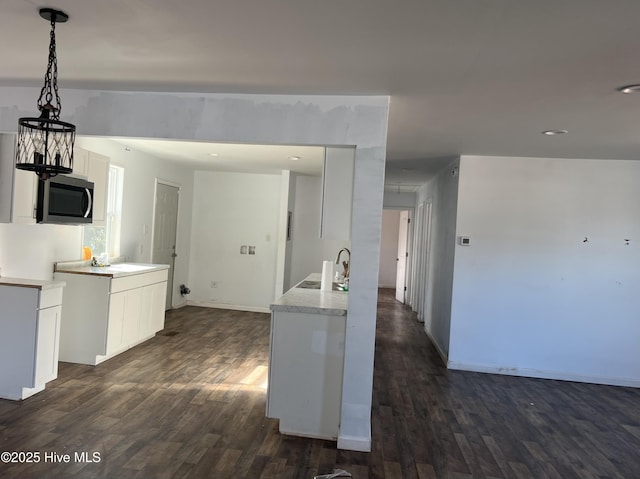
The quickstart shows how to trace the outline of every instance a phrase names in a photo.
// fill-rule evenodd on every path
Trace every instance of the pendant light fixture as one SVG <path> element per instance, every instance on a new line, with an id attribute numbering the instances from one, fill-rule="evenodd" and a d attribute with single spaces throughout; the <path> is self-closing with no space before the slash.
<path id="1" fill-rule="evenodd" d="M 24 117 L 19 119 L 18 133 L 16 151 L 16 168 L 35 172 L 42 180 L 46 180 L 50 177 L 60 174 L 71 173 L 73 169 L 73 153 L 76 129 L 74 125 L 60 120 L 61 102 L 58 92 L 57 75 L 57 63 L 55 33 L 55 23 L 65 23 L 68 19 L 68 15 L 61 11 L 50 8 L 43 8 L 39 10 L 40 16 L 51 23 L 51 27 L 48 66 L 46 72 L 44 82 L 37 104 L 40 113 L 40 117 Z"/>

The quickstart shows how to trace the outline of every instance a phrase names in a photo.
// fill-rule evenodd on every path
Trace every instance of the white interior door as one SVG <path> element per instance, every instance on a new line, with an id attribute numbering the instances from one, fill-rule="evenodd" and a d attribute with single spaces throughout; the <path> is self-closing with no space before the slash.
<path id="1" fill-rule="evenodd" d="M 415 235 L 413 265 L 412 272 L 413 276 L 412 281 L 412 291 L 411 304 L 412 308 L 417 314 L 419 320 L 421 319 L 422 311 L 421 312 L 422 296 L 423 293 L 422 288 L 423 283 L 422 278 L 422 253 L 424 210 L 424 203 L 420 203 L 415 216 L 416 220 L 414 229 Z"/>
<path id="2" fill-rule="evenodd" d="M 170 267 L 168 276 L 166 302 L 165 309 L 171 309 L 172 305 L 173 281 L 173 274 L 176 252 L 177 216 L 178 212 L 179 188 L 161 182 L 157 182 L 156 187 L 155 210 L 154 216 L 153 239 L 152 262 L 158 264 L 168 264 Z"/>
<path id="3" fill-rule="evenodd" d="M 432 203 L 430 202 L 425 204 L 425 215 L 423 231 L 424 238 L 423 242 L 424 248 L 424 259 L 423 257 L 424 270 L 423 274 L 424 278 L 424 285 L 423 306 L 422 308 L 423 314 L 422 318 L 425 323 L 425 328 L 431 324 L 431 320 L 433 304 L 432 298 L 433 288 L 431 284 L 432 280 L 431 255 L 432 229 L 431 225 L 432 215 Z"/>
<path id="4" fill-rule="evenodd" d="M 408 255 L 408 239 L 409 217 L 409 211 L 401 211 L 400 213 L 398 239 L 397 267 L 396 268 L 396 300 L 405 303 L 406 297 L 406 278 Z"/>

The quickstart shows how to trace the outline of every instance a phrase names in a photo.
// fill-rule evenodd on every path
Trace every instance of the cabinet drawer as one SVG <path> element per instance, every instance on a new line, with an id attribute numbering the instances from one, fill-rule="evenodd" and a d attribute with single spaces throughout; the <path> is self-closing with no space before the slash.
<path id="1" fill-rule="evenodd" d="M 115 293 L 131 289 L 137 288 L 156 283 L 167 281 L 168 275 L 168 269 L 163 270 L 139 274 L 117 278 L 113 278 L 111 282 L 111 293 Z"/>
<path id="2" fill-rule="evenodd" d="M 63 288 L 51 288 L 49 289 L 45 289 L 40 291 L 39 309 L 43 309 L 52 307 L 57 306 L 62 304 Z"/>

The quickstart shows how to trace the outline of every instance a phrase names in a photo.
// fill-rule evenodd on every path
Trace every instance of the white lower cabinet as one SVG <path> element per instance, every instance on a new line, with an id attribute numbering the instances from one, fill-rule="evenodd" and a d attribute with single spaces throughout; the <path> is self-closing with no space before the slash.
<path id="1" fill-rule="evenodd" d="M 9 286 L 0 285 L 0 358 L 0 398 L 16 400 L 24 399 L 45 389 L 46 383 L 57 378 L 58 368 L 59 342 L 61 322 L 61 306 L 63 294 L 63 286 L 46 289 L 31 287 Z"/>
<path id="2" fill-rule="evenodd" d="M 273 311 L 271 321 L 271 332 L 267 402 L 267 417 L 280 419 L 279 427 L 280 433 L 300 436 L 337 440 L 340 426 L 346 317 L 331 314 Z"/>
<path id="3" fill-rule="evenodd" d="M 43 384 L 57 378 L 59 353 L 59 341 L 61 314 L 61 305 L 39 310 L 38 315 L 38 321 L 36 345 L 36 355 L 34 377 L 34 385 Z"/>
<path id="4" fill-rule="evenodd" d="M 145 287 L 142 292 L 142 310 L 140 324 L 140 334 L 143 336 L 154 333 L 164 328 L 165 303 L 167 283 L 158 283 Z"/>
<path id="5" fill-rule="evenodd" d="M 62 324 L 60 346 L 60 361 L 96 365 L 152 337 L 163 328 L 165 315 L 164 300 L 166 293 L 168 270 L 162 270 L 116 278 L 105 276 L 56 272 L 54 277 L 65 281 L 68 288 L 64 304 L 65 315 Z"/>
<path id="6" fill-rule="evenodd" d="M 142 287 L 116 293 L 110 295 L 109 303 L 106 354 L 111 355 L 126 349 L 132 344 L 136 343 L 141 337 L 141 331 L 140 324 L 143 318 L 142 302 L 143 292 L 152 286 Z M 147 330 L 146 335 L 153 335 L 156 331 Z"/>

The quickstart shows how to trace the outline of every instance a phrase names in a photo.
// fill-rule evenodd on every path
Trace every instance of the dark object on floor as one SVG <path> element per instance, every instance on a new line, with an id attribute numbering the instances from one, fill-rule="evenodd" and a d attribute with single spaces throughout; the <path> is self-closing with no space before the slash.
<path id="1" fill-rule="evenodd" d="M 180 331 L 170 330 L 172 331 L 163 331 L 165 330 L 158 332 L 158 335 L 166 336 L 170 336 L 171 337 L 180 334 Z"/>

